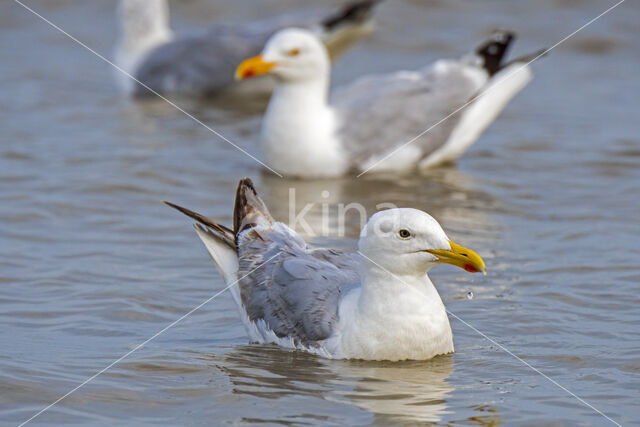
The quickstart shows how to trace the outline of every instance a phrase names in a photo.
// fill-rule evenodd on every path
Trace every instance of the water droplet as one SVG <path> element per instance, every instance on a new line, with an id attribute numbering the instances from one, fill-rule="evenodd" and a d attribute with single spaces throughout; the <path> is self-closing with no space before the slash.
<path id="1" fill-rule="evenodd" d="M 474 295 L 472 291 L 469 291 L 466 296 L 467 296 L 467 298 L 471 300 L 472 298 L 473 300 Z"/>

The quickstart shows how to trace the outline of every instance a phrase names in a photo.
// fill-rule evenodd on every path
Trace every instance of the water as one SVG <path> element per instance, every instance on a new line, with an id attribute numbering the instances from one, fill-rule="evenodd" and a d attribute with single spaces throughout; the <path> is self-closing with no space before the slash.
<path id="1" fill-rule="evenodd" d="M 324 360 L 303 353 L 249 344 L 228 293 L 216 298 L 35 419 L 40 424 L 130 425 L 247 423 L 294 424 L 394 424 L 428 422 L 453 425 L 607 425 L 609 421 L 507 353 L 501 345 L 623 425 L 638 424 L 640 389 L 639 245 L 640 145 L 637 116 L 640 16 L 638 4 L 628 1 L 534 64 L 535 78 L 456 166 L 392 180 L 371 175 L 315 182 L 290 181 L 260 171 L 258 164 L 163 102 L 133 103 L 117 93 L 110 67 L 11 1 L 0 2 L 0 201 L 0 418 L 5 425 L 17 425 L 207 299 L 224 286 L 186 219 L 159 202 L 166 198 L 230 223 L 234 185 L 244 175 L 252 177 L 277 218 L 288 220 L 290 188 L 296 189 L 296 210 L 314 201 L 309 220 L 317 233 L 323 202 L 334 212 L 339 203 L 361 202 L 371 214 L 382 201 L 432 212 L 454 240 L 478 251 L 488 265 L 487 277 L 443 266 L 431 274 L 450 312 L 457 353 L 425 362 L 381 363 Z M 410 67 L 468 50 L 497 26 L 513 28 L 521 35 L 514 52 L 519 55 L 557 42 L 614 3 L 591 0 L 450 2 L 397 1 L 381 5 L 378 32 L 335 66 L 335 83 L 346 82 L 364 73 Z M 78 2 L 58 0 L 28 2 L 38 11 L 101 53 L 109 55 L 114 41 L 113 2 Z M 205 25 L 211 20 L 251 19 L 306 5 L 292 1 L 265 1 L 173 2 L 174 26 L 180 29 Z M 222 110 L 219 104 L 179 101 L 193 114 L 252 153 L 259 153 L 253 136 L 259 119 L 236 108 Z M 328 237 L 309 237 L 314 243 L 353 248 L 359 227 L 358 216 L 349 216 L 342 239 L 332 221 Z"/>

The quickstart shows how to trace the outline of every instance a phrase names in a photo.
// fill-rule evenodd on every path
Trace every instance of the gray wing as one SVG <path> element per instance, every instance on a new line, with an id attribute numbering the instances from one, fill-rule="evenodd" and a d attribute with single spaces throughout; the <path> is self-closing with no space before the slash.
<path id="1" fill-rule="evenodd" d="M 335 92 L 332 102 L 336 109 L 340 120 L 339 137 L 343 142 L 355 168 L 362 169 L 373 159 L 383 157 L 401 145 L 411 140 L 455 111 L 475 96 L 487 81 L 488 77 L 487 73 L 479 67 L 469 65 L 462 61 L 441 60 L 432 66 L 418 71 L 403 71 L 390 74 L 365 77 Z M 415 159 L 416 163 L 443 145 L 459 121 L 462 110 L 439 124 L 412 143 L 412 147 L 419 147 L 421 155 Z"/>
<path id="2" fill-rule="evenodd" d="M 238 274 L 241 297 L 246 311 L 250 319 L 255 322 L 262 320 L 279 337 L 292 337 L 296 343 L 312 346 L 329 337 L 337 324 L 339 302 L 346 292 L 360 285 L 356 255 L 330 249 L 309 250 L 302 239 L 287 227 L 277 222 L 269 232 L 261 232 L 257 227 L 247 230 L 238 236 L 239 268 Z"/>
<path id="3" fill-rule="evenodd" d="M 161 46 L 152 51 L 143 61 L 136 72 L 136 78 L 150 88 L 160 93 L 173 92 L 212 94 L 222 91 L 234 83 L 234 70 L 243 59 L 259 54 L 271 32 L 255 32 L 249 33 L 218 30 L 211 30 L 205 33 L 181 38 Z M 139 84 L 135 91 L 139 94 L 145 94 L 146 89 Z"/>

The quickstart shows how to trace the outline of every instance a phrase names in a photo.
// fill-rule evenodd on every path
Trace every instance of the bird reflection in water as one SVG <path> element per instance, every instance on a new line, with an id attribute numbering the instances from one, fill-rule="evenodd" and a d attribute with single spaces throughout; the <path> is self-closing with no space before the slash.
<path id="1" fill-rule="evenodd" d="M 373 423 L 437 423 L 447 412 L 447 398 L 454 388 L 447 380 L 454 370 L 453 356 L 441 356 L 425 361 L 385 362 L 322 359 L 304 352 L 287 350 L 272 346 L 252 345 L 235 347 L 221 359 L 217 356 L 202 356 L 211 361 L 228 376 L 233 386 L 234 393 L 245 394 L 261 398 L 279 398 L 289 395 L 313 397 L 328 401 L 351 405 L 374 415 Z"/>
<path id="2" fill-rule="evenodd" d="M 367 218 L 380 210 L 391 207 L 411 207 L 429 212 L 447 229 L 473 230 L 469 237 L 485 234 L 491 227 L 488 216 L 492 213 L 503 209 L 502 202 L 493 195 L 486 192 L 476 183 L 475 178 L 452 167 L 441 167 L 416 175 L 388 177 L 377 175 L 366 175 L 358 179 L 346 178 L 307 180 L 283 179 L 267 173 L 262 175 L 263 196 L 274 217 L 296 229 L 306 240 L 319 244 L 343 244 L 338 237 L 357 238 Z M 365 209 L 361 214 L 358 205 Z M 491 243 L 478 241 L 482 244 Z"/>

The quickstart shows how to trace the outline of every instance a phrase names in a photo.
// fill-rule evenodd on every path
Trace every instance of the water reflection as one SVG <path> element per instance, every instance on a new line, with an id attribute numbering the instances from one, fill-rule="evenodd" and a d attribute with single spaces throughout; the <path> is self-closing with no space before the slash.
<path id="1" fill-rule="evenodd" d="M 460 425 L 465 426 L 472 425 L 476 425 L 488 427 L 496 427 L 504 424 L 503 423 L 497 408 L 490 406 L 477 406 L 472 409 L 480 414 L 474 415 L 463 420 L 453 420 L 447 424 L 454 426 Z"/>
<path id="2" fill-rule="evenodd" d="M 444 167 L 425 172 L 428 176 L 415 174 L 402 177 L 385 177 L 371 174 L 355 179 L 351 177 L 317 180 L 306 180 L 284 179 L 265 173 L 259 186 L 262 194 L 274 217 L 295 226 L 296 230 L 307 238 L 322 236 L 357 238 L 364 221 L 375 212 L 393 205 L 399 207 L 413 207 L 427 211 L 446 226 L 462 229 L 487 229 L 487 212 L 501 209 L 501 201 L 491 194 L 480 189 L 474 178 L 452 167 Z M 304 213 L 304 218 L 294 221 Z"/>
<path id="3" fill-rule="evenodd" d="M 329 401 L 352 405 L 374 415 L 376 423 L 438 422 L 447 411 L 447 398 L 454 388 L 447 380 L 454 370 L 453 356 L 445 356 L 426 361 L 388 362 L 326 360 L 298 351 L 291 351 L 270 346 L 237 346 L 220 360 L 218 356 L 202 355 L 203 359 L 212 361 L 228 376 L 233 386 L 233 392 L 264 398 L 275 399 L 289 395 L 318 397 Z"/>
<path id="4" fill-rule="evenodd" d="M 455 389 L 447 380 L 454 370 L 453 356 L 442 356 L 426 361 L 387 362 L 347 361 L 335 361 L 332 366 L 340 377 L 342 385 L 351 386 L 351 390 L 337 390 L 327 398 L 345 403 L 347 402 L 376 415 L 375 419 L 376 423 L 438 422 L 446 412 L 448 395 Z"/>

